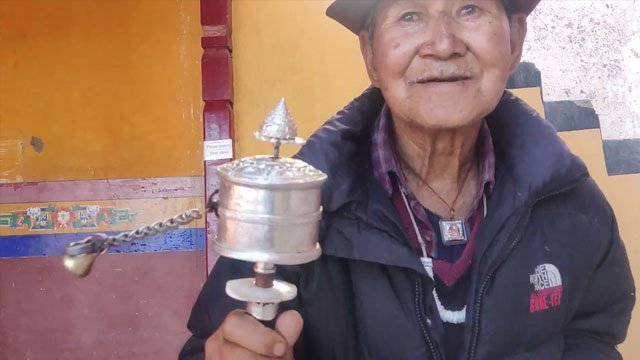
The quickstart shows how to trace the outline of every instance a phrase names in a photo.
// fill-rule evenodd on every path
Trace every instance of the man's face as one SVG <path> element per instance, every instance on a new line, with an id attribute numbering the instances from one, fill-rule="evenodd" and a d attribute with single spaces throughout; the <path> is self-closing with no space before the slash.
<path id="1" fill-rule="evenodd" d="M 524 15 L 514 15 L 510 23 L 500 0 L 381 0 L 373 19 L 373 38 L 369 39 L 364 31 L 360 36 L 361 48 L 372 84 L 380 88 L 396 121 L 408 121 L 414 125 L 434 130 L 460 127 L 482 119 L 494 109 L 502 95 L 509 76 L 515 69 L 519 62 L 526 29 L 526 19 Z"/>

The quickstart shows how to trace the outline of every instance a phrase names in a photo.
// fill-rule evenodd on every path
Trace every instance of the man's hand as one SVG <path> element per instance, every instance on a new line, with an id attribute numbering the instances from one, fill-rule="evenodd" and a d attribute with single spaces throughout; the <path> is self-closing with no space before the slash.
<path id="1" fill-rule="evenodd" d="M 303 320 L 300 314 L 295 311 L 286 311 L 279 315 L 275 324 L 275 330 L 267 328 L 257 320 L 242 310 L 235 310 L 228 315 L 220 327 L 205 343 L 205 350 L 206 360 L 238 360 L 261 359 L 278 359 L 293 360 L 293 354 L 292 349 L 302 330 Z"/>

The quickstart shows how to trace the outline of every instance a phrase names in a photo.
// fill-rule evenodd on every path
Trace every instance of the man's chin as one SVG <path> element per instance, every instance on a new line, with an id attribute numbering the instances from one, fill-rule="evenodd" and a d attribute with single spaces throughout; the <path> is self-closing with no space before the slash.
<path id="1" fill-rule="evenodd" d="M 419 119 L 414 119 L 423 129 L 433 131 L 441 131 L 461 129 L 470 127 L 474 127 L 481 123 L 482 117 L 477 116 L 476 114 L 465 116 L 466 113 L 461 111 L 456 111 L 452 109 L 449 111 L 425 112 L 420 115 Z"/>

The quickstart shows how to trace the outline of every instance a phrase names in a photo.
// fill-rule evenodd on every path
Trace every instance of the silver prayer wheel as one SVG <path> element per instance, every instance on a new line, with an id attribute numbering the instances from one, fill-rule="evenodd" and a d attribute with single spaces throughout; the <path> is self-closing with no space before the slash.
<path id="1" fill-rule="evenodd" d="M 206 211 L 215 211 L 218 217 L 217 236 L 212 245 L 217 252 L 223 256 L 254 263 L 255 278 L 229 280 L 226 285 L 226 293 L 234 299 L 247 302 L 247 311 L 259 320 L 270 321 L 276 317 L 279 303 L 293 299 L 297 294 L 297 288 L 292 284 L 274 279 L 276 265 L 293 265 L 306 263 L 317 259 L 321 252 L 318 242 L 319 222 L 322 210 L 320 203 L 321 187 L 327 176 L 303 161 L 279 156 L 280 144 L 301 144 L 305 141 L 296 136 L 296 128 L 283 98 L 263 122 L 259 131 L 255 133 L 256 138 L 274 143 L 274 156 L 257 156 L 239 159 L 216 168 L 220 182 L 218 201 L 208 200 Z M 202 217 L 203 213 L 196 208 L 166 220 L 114 236 L 94 234 L 80 241 L 70 243 L 64 248 L 63 265 L 76 276 L 83 277 L 88 275 L 96 258 L 113 246 L 145 238 L 189 223 Z"/>
<path id="2" fill-rule="evenodd" d="M 259 139 L 272 142 L 274 146 L 274 156 L 257 156 L 238 159 L 218 167 L 217 171 L 220 181 L 218 205 L 218 217 L 217 236 L 213 243 L 214 249 L 222 256 L 256 263 L 254 269 L 257 277 L 228 281 L 226 288 L 227 294 L 233 298 L 247 302 L 247 311 L 259 320 L 274 320 L 279 302 L 292 300 L 298 292 L 294 285 L 273 279 L 276 265 L 291 265 L 307 263 L 319 258 L 321 251 L 318 241 L 319 222 L 322 211 L 320 200 L 322 183 L 326 180 L 326 175 L 303 161 L 279 156 L 280 144 L 293 143 L 299 144 L 305 142 L 296 136 L 296 128 L 283 98 L 263 122 L 259 131 L 254 134 Z"/>
<path id="3" fill-rule="evenodd" d="M 220 166 L 218 170 L 220 182 L 218 206 L 218 231 L 214 246 L 221 255 L 251 262 L 266 262 L 285 265 L 299 264 L 314 260 L 320 255 L 320 249 L 317 243 L 318 233 L 318 223 L 321 217 L 320 196 L 320 187 L 327 176 L 300 160 L 285 158 L 275 158 L 268 156 L 245 158 Z"/>

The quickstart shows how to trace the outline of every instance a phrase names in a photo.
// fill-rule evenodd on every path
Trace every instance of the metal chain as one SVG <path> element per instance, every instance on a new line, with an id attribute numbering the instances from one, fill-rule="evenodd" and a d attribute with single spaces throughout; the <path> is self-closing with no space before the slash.
<path id="1" fill-rule="evenodd" d="M 105 246 L 112 246 L 110 245 L 118 246 L 125 242 L 129 242 L 140 239 L 173 229 L 177 228 L 180 226 L 188 224 L 203 217 L 202 212 L 198 209 L 195 208 L 162 221 L 156 222 L 150 225 L 128 232 L 124 232 L 116 236 L 110 236 L 106 238 Z"/>
<path id="2" fill-rule="evenodd" d="M 213 199 L 217 195 L 218 191 L 217 189 L 209 198 L 206 204 L 204 212 L 196 208 L 190 210 L 179 214 L 175 216 L 132 231 L 121 233 L 115 236 L 108 236 L 105 234 L 93 234 L 82 240 L 70 243 L 65 248 L 65 255 L 72 256 L 84 255 L 92 253 L 102 253 L 108 250 L 109 246 L 118 246 L 124 243 L 129 242 L 158 234 L 190 223 L 195 220 L 203 218 L 205 213 L 210 212 L 218 216 L 218 201 Z"/>
<path id="3" fill-rule="evenodd" d="M 180 226 L 188 224 L 198 219 L 201 219 L 206 212 L 211 212 L 218 216 L 218 204 L 216 200 L 213 200 L 219 191 L 215 190 L 210 196 L 206 204 L 204 213 L 203 212 L 196 208 L 190 210 L 160 222 L 131 231 L 122 233 L 116 236 L 110 236 L 105 238 L 103 248 L 105 249 L 112 245 L 117 246 L 125 242 L 130 242 L 134 240 L 156 235 L 156 234 L 177 228 Z"/>

